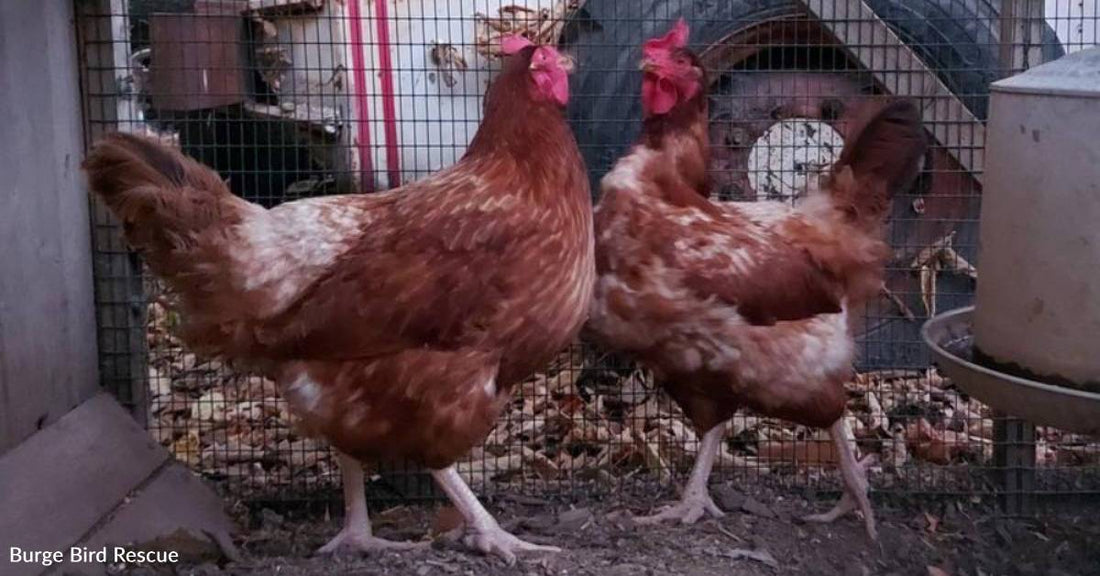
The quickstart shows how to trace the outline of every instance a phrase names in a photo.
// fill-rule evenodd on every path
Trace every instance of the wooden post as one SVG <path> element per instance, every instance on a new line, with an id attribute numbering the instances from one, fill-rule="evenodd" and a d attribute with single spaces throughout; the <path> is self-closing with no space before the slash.
<path id="1" fill-rule="evenodd" d="M 997 476 L 996 481 L 1000 490 L 999 503 L 1003 512 L 1010 516 L 1024 516 L 1032 513 L 1034 501 L 1036 456 L 1035 449 L 1035 428 L 1033 424 L 997 413 L 994 422 L 994 458 Z M 1004 77 L 1012 76 L 1042 63 L 1042 35 L 1045 18 L 1043 0 L 1001 0 L 999 35 L 1000 48 L 999 55 Z"/>
<path id="2" fill-rule="evenodd" d="M 994 412 L 994 450 L 995 480 L 1000 487 L 999 503 L 1003 512 L 1010 516 L 1023 516 L 1030 515 L 1034 509 L 1036 454 L 1036 434 L 1034 425 L 1025 421 L 1009 417 L 1003 413 Z"/>
<path id="3" fill-rule="evenodd" d="M 74 49 L 73 2 L 0 2 L 0 67 L 4 81 L 0 87 L 0 105 L 8 111 L 0 125 L 0 241 L 0 465 L 29 438 L 48 427 L 98 391 L 95 308 L 90 288 L 92 284 L 88 207 L 82 196 L 84 185 L 78 168 L 83 149 L 78 61 Z M 6 536 L 18 533 L 21 525 L 10 516 L 8 502 L 25 499 L 18 486 L 40 488 L 36 483 L 21 484 L 6 470 L 0 470 L 0 541 L 7 547 L 17 543 Z M 0 573 L 21 570 L 3 558 Z M 39 453 L 39 460 L 53 460 L 55 453 Z M 68 501 L 60 507 L 80 507 Z"/>
<path id="4" fill-rule="evenodd" d="M 1011 76 L 1043 63 L 1042 37 L 1045 22 L 1044 0 L 1001 0 L 999 28 L 1000 58 L 1004 77 Z"/>
<path id="5" fill-rule="evenodd" d="M 114 394 L 142 425 L 147 423 L 147 384 L 146 307 L 140 259 L 129 251 L 122 237 L 119 224 L 98 200 L 91 198 L 93 264 L 96 303 L 101 385 Z M 131 94 L 129 22 L 125 0 L 81 0 L 76 3 L 77 40 L 82 74 L 82 95 L 84 108 L 86 145 L 111 131 L 132 129 L 137 115 Z"/>

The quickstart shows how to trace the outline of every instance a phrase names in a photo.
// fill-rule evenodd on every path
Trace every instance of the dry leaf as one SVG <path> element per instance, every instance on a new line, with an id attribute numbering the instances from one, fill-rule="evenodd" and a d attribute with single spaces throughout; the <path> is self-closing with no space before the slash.
<path id="1" fill-rule="evenodd" d="M 176 459 L 192 467 L 197 467 L 200 463 L 200 451 L 201 449 L 198 431 L 191 430 L 170 445 L 169 450 Z"/>
<path id="2" fill-rule="evenodd" d="M 193 405 L 192 412 L 199 421 L 224 421 L 226 416 L 226 400 L 224 394 L 218 390 L 211 390 L 200 397 Z"/>

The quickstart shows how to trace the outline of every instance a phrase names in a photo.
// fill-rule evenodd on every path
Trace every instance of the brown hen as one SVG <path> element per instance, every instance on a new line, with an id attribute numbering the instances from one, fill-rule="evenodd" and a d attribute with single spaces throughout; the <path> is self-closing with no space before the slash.
<path id="1" fill-rule="evenodd" d="M 808 426 L 828 427 L 838 450 L 846 492 L 835 510 L 809 519 L 829 522 L 859 505 L 869 535 L 876 536 L 863 467 L 855 458 L 843 414 L 846 396 L 843 384 L 853 375 L 854 344 L 847 320 L 848 312 L 878 292 L 889 249 L 881 238 L 892 192 L 910 183 L 927 144 L 917 108 L 909 102 L 888 103 L 851 136 L 821 190 L 813 191 L 796 207 L 775 202 L 716 203 L 709 200 L 705 173 L 708 155 L 707 79 L 699 59 L 686 46 L 688 31 L 682 20 L 664 37 L 647 41 L 643 49 L 643 136 L 601 181 L 601 198 L 596 209 L 597 281 L 588 330 L 602 346 L 632 355 L 653 370 L 657 378 L 704 438 L 682 502 L 642 521 L 674 519 L 689 523 L 707 514 L 722 515 L 707 492 L 707 480 L 730 418 L 741 407 Z"/>
<path id="2" fill-rule="evenodd" d="M 513 385 L 544 365 L 574 338 L 586 315 L 594 279 L 591 202 L 584 164 L 562 112 L 568 98 L 569 61 L 551 47 L 538 47 L 515 37 L 505 39 L 504 50 L 511 54 L 486 94 L 484 120 L 464 157 L 454 165 L 421 181 L 380 194 L 333 196 L 286 203 L 268 210 L 233 196 L 216 173 L 173 150 L 137 136 L 114 134 L 96 144 L 85 164 L 91 186 L 123 223 L 126 237 L 180 299 L 184 341 L 198 351 L 244 363 L 272 377 L 306 429 L 326 438 L 341 454 L 346 511 L 343 530 L 322 551 L 346 547 L 363 550 L 406 545 L 373 538 L 369 527 L 360 460 L 408 458 L 425 464 L 465 518 L 468 546 L 512 560 L 516 551 L 552 549 L 524 542 L 504 531 L 479 503 L 452 464 L 485 438 L 509 398 Z"/>

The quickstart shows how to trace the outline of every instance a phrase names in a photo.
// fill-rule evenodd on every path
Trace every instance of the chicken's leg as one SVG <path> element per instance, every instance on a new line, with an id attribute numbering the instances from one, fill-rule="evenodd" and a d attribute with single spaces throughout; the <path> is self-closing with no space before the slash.
<path id="1" fill-rule="evenodd" d="M 655 515 L 636 518 L 636 522 L 642 524 L 653 524 L 668 520 L 679 521 L 685 524 L 692 524 L 708 513 L 715 517 L 723 517 L 723 513 L 715 504 L 709 493 L 707 485 L 713 464 L 726 431 L 726 423 L 722 423 L 709 430 L 704 436 L 690 478 L 679 503 L 666 507 Z"/>
<path id="2" fill-rule="evenodd" d="M 497 521 L 481 504 L 465 482 L 457 472 L 454 465 L 444 469 L 431 471 L 432 476 L 464 517 L 466 527 L 465 544 L 486 554 L 498 555 L 511 565 L 516 561 L 516 552 L 559 552 L 560 548 L 533 544 L 520 539 L 501 528 Z"/>
<path id="3" fill-rule="evenodd" d="M 863 515 L 867 534 L 873 540 L 877 539 L 877 532 L 874 518 L 868 496 L 868 482 L 866 476 L 866 468 L 873 459 L 869 454 L 861 461 L 856 459 L 852 446 L 853 436 L 844 416 L 830 427 L 830 434 L 835 444 L 839 457 L 841 473 L 845 486 L 845 491 L 840 501 L 829 512 L 808 516 L 803 519 L 810 522 L 829 523 L 851 511 L 859 509 Z"/>
<path id="4" fill-rule="evenodd" d="M 423 547 L 428 543 L 396 542 L 373 537 L 368 516 L 365 494 L 363 470 L 360 461 L 340 453 L 339 460 L 342 476 L 345 510 L 343 529 L 330 541 L 318 550 L 318 553 L 327 554 L 343 549 L 351 551 L 366 552 L 381 550 L 404 550 Z"/>

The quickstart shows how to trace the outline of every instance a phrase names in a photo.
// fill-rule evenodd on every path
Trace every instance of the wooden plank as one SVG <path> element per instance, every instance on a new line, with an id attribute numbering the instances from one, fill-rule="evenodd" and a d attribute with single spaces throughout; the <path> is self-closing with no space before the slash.
<path id="1" fill-rule="evenodd" d="M 985 127 L 920 58 L 861 0 L 800 0 L 808 12 L 821 21 L 824 28 L 834 35 L 854 59 L 870 72 L 881 87 L 895 95 L 918 98 L 923 101 L 923 118 L 932 134 L 956 161 L 969 171 L 980 183 L 984 165 Z"/>
<path id="2" fill-rule="evenodd" d="M 0 124 L 0 258 L 0 455 L 96 393 L 96 344 L 88 227 L 88 208 L 83 195 L 83 179 L 78 169 L 83 150 L 77 59 L 73 53 L 72 2 L 0 2 L 0 102 L 6 111 Z"/>
<path id="3" fill-rule="evenodd" d="M 77 545 L 92 550 L 133 545 L 131 549 L 143 549 L 149 542 L 161 539 L 170 539 L 176 531 L 182 529 L 195 538 L 203 539 L 209 534 L 229 536 L 239 530 L 224 512 L 225 503 L 192 472 L 179 463 L 174 463 L 162 468 L 136 492 L 130 494 L 103 524 Z M 61 565 L 57 572 L 64 575 L 75 574 L 116 574 L 100 563 L 74 563 L 70 561 Z M 175 551 L 188 560 L 204 551 L 209 553 L 218 547 L 212 541 L 205 545 L 200 540 Z"/>
<path id="4" fill-rule="evenodd" d="M 51 426 L 37 433 L 0 459 L 0 541 L 6 547 L 15 546 L 28 550 L 65 550 L 85 536 L 104 516 L 116 508 L 127 495 L 167 461 L 170 454 L 151 439 L 109 395 L 99 394 L 70 412 Z M 20 574 L 20 566 L 0 567 L 3 574 Z M 33 569 L 29 573 L 37 574 L 42 566 L 20 565 Z"/>
<path id="5" fill-rule="evenodd" d="M 1045 16 L 1045 0 L 1026 0 L 1026 10 L 1022 13 L 1026 14 L 1021 24 L 1027 32 L 1024 43 L 1020 48 L 1020 54 L 1024 56 L 1023 64 L 1024 70 L 1044 63 L 1043 36 L 1046 27 Z"/>
<path id="6" fill-rule="evenodd" d="M 1007 77 L 1012 75 L 1018 60 L 1013 49 L 1016 43 L 1016 34 L 1015 17 L 1017 5 L 1021 3 L 1016 0 L 1001 0 L 1000 5 L 999 18 L 999 60 L 1002 70 L 1000 77 Z"/>
<path id="7" fill-rule="evenodd" d="M 1004 77 L 1016 74 L 1043 63 L 1042 37 L 1045 21 L 1043 0 L 1001 0 L 1000 5 L 999 39 L 1000 46 L 999 57 L 1005 72 Z"/>

